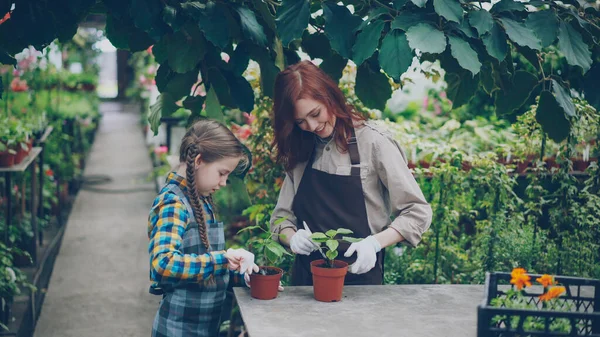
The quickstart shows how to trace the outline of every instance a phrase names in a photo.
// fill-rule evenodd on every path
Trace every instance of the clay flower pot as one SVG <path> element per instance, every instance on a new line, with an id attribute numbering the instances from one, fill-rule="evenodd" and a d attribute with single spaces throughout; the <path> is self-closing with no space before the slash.
<path id="1" fill-rule="evenodd" d="M 314 296 L 316 300 L 324 302 L 337 302 L 341 300 L 344 284 L 344 280 L 348 270 L 348 263 L 339 260 L 335 260 L 334 263 L 335 268 L 324 267 L 325 263 L 325 259 L 322 259 L 311 262 L 311 271 L 313 278 L 313 286 Z"/>
<path id="2" fill-rule="evenodd" d="M 15 154 L 12 153 L 8 151 L 2 151 L 4 152 L 0 152 L 0 167 L 10 167 L 14 165 L 15 163 Z"/>
<path id="3" fill-rule="evenodd" d="M 251 293 L 251 297 L 262 300 L 269 300 L 277 298 L 279 284 L 283 273 L 282 269 L 275 267 L 265 266 L 261 266 L 259 273 L 254 273 L 250 275 Z M 265 270 L 268 275 L 262 275 L 261 272 Z"/>

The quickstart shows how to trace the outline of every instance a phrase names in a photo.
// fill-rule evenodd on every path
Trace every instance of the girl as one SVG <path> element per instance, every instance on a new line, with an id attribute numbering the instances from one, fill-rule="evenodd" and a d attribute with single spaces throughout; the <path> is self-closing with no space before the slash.
<path id="1" fill-rule="evenodd" d="M 278 161 L 283 164 L 287 172 L 276 207 L 271 218 L 272 231 L 286 236 L 281 240 L 297 255 L 292 270 L 292 285 L 312 285 L 310 262 L 321 257 L 309 238 L 311 231 L 324 232 L 342 227 L 353 230 L 355 235 L 365 239 L 349 246 L 340 243 L 341 259 L 351 264 L 345 284 L 383 284 L 383 248 L 402 241 L 414 247 L 420 242 L 423 232 L 430 227 L 432 212 L 410 171 L 403 153 L 398 144 L 389 133 L 365 121 L 364 117 L 348 104 L 342 92 L 331 78 L 308 60 L 290 66 L 278 75 L 275 82 L 274 103 L 274 145 L 277 149 Z"/>
<path id="2" fill-rule="evenodd" d="M 211 194 L 226 185 L 229 174 L 248 170 L 251 164 L 244 153 L 244 147 L 228 128 L 215 121 L 201 120 L 192 125 L 183 138 L 180 150 L 180 165 L 176 172 L 170 173 L 164 186 L 155 200 L 150 212 L 148 231 L 149 239 L 151 293 L 163 295 L 153 324 L 152 337 L 174 337 L 179 336 L 210 337 L 218 335 L 221 309 L 229 285 L 243 285 L 241 274 L 248 275 L 259 269 L 254 263 L 254 255 L 243 249 L 225 251 L 223 223 L 216 220 Z"/>

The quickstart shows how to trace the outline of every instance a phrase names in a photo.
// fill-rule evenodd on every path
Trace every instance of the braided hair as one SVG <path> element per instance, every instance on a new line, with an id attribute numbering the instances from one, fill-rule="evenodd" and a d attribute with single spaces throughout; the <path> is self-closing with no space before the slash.
<path id="1" fill-rule="evenodd" d="M 186 179 L 188 183 L 187 194 L 193 210 L 195 219 L 198 224 L 199 232 L 201 240 L 207 251 L 210 251 L 210 243 L 208 239 L 206 220 L 206 215 L 204 211 L 203 202 L 199 195 L 195 179 L 196 163 L 197 156 L 200 155 L 201 160 L 206 163 L 210 163 L 225 158 L 242 158 L 235 171 L 246 171 L 250 164 L 250 160 L 246 155 L 245 147 L 225 125 L 213 120 L 204 119 L 196 122 L 189 128 L 182 140 L 179 159 L 181 163 L 186 163 Z M 212 194 L 207 198 L 209 203 L 212 203 Z"/>

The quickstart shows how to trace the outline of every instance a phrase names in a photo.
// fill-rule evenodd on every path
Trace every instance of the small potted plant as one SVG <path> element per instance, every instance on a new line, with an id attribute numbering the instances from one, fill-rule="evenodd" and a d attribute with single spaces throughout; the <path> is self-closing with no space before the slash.
<path id="1" fill-rule="evenodd" d="M 313 276 L 313 286 L 314 296 L 316 300 L 326 302 L 336 302 L 341 300 L 345 278 L 348 268 L 348 263 L 340 260 L 336 260 L 338 253 L 339 241 L 335 236 L 354 234 L 350 229 L 340 228 L 336 230 L 330 230 L 325 233 L 315 232 L 311 235 L 311 240 L 318 244 L 323 259 L 316 260 L 311 263 L 311 272 Z M 360 241 L 360 239 L 344 236 L 340 239 L 350 243 Z"/>
<path id="2" fill-rule="evenodd" d="M 292 256 L 280 244 L 277 239 L 273 239 L 278 235 L 259 225 L 245 227 L 237 233 L 258 229 L 262 232 L 248 241 L 252 251 L 256 254 L 257 258 L 256 262 L 259 264 L 259 271 L 250 275 L 251 293 L 251 297 L 258 299 L 265 300 L 275 299 L 278 294 L 278 290 L 283 272 L 282 268 L 274 267 L 279 263 L 285 255 Z M 285 220 L 285 218 L 281 218 L 276 221 L 276 225 Z"/>

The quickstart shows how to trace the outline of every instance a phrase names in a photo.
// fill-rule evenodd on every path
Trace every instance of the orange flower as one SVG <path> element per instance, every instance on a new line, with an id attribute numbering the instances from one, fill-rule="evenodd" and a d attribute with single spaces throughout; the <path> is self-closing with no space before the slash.
<path id="1" fill-rule="evenodd" d="M 0 18 L 0 25 L 9 19 L 10 19 L 11 15 L 10 11 L 9 13 L 8 11 L 1 20 Z"/>
<path id="2" fill-rule="evenodd" d="M 526 274 L 526 270 L 522 268 L 515 268 L 511 273 L 511 279 L 510 283 L 516 286 L 517 289 L 520 290 L 524 287 L 531 286 L 530 278 L 531 277 Z"/>
<path id="3" fill-rule="evenodd" d="M 542 285 L 544 287 L 548 287 L 555 284 L 553 277 L 547 274 L 545 274 L 535 280 Z"/>
<path id="4" fill-rule="evenodd" d="M 566 291 L 566 288 L 563 286 L 559 286 L 548 289 L 548 291 L 540 296 L 540 300 L 545 301 L 547 301 L 560 296 L 560 295 Z"/>

